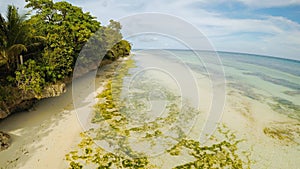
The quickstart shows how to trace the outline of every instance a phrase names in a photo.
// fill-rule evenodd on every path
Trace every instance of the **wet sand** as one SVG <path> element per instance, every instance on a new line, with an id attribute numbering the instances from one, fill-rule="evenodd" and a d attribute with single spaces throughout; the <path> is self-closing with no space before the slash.
<path id="1" fill-rule="evenodd" d="M 42 100 L 30 111 L 15 114 L 0 122 L 0 129 L 12 135 L 13 142 L 9 149 L 0 152 L 0 167 L 5 168 L 67 168 L 68 164 L 64 159 L 66 153 L 76 149 L 77 145 L 81 139 L 79 133 L 84 130 L 77 118 L 73 103 L 71 86 L 68 86 L 68 92 L 59 97 Z M 228 87 L 226 88 L 226 99 L 222 116 L 221 122 L 226 124 L 232 130 L 236 132 L 237 138 L 247 140 L 239 145 L 240 150 L 250 150 L 252 153 L 251 160 L 256 161 L 251 168 L 286 168 L 295 169 L 300 166 L 299 156 L 300 148 L 299 144 L 295 144 L 281 140 L 275 139 L 268 136 L 264 133 L 264 129 L 275 124 L 280 128 L 292 127 L 295 130 L 300 130 L 294 126 L 288 124 L 298 124 L 299 122 L 286 116 L 273 111 L 268 105 L 257 100 L 252 99 L 244 95 L 238 90 Z M 197 139 L 203 128 L 203 125 L 210 109 L 212 97 L 211 93 L 212 89 L 210 80 L 204 75 L 198 73 L 194 73 L 197 84 L 199 99 L 199 108 L 202 113 L 199 117 L 197 122 L 191 130 L 190 137 Z M 92 100 L 96 101 L 95 97 L 97 93 L 101 92 L 103 87 L 100 85 L 94 93 L 75 93 L 82 100 Z M 78 81 L 82 89 L 91 87 L 87 79 L 82 78 Z M 87 103 L 80 106 L 84 111 L 91 112 L 93 104 Z M 184 70 L 174 64 L 170 71 L 178 72 L 179 78 Z M 185 87 L 186 94 L 195 92 L 194 87 L 190 88 L 188 83 L 179 87 Z M 172 81 L 166 81 L 168 85 L 177 92 L 179 86 Z M 166 168 L 170 167 L 171 163 L 163 161 L 156 161 Z M 165 62 L 161 65 L 170 65 L 170 63 Z M 142 60 L 137 60 L 137 64 L 141 64 Z M 148 59 L 147 64 L 151 63 Z M 178 159 L 184 162 L 184 159 Z"/>
<path id="2" fill-rule="evenodd" d="M 251 153 L 252 168 L 271 168 L 275 169 L 290 168 L 296 169 L 300 166 L 300 162 L 298 159 L 300 156 L 300 122 L 285 115 L 274 111 L 267 103 L 268 98 L 264 98 L 264 101 L 251 98 L 239 90 L 234 89 L 229 84 L 232 82 L 228 81 L 226 83 L 226 99 L 224 105 L 224 110 L 220 122 L 224 124 L 230 129 L 236 133 L 238 139 L 242 139 L 246 140 L 239 145 L 240 151 L 250 151 Z M 194 139 L 199 139 L 212 105 L 212 90 L 213 90 L 211 80 L 206 76 L 198 72 L 192 72 L 193 76 L 192 76 L 197 84 L 198 94 L 195 94 L 195 90 L 190 82 L 184 79 L 178 79 L 180 86 L 178 87 L 171 78 L 167 79 L 162 76 L 159 77 L 159 73 L 154 74 L 156 79 L 170 87 L 174 91 L 178 93 L 181 92 L 180 87 L 185 89 L 184 94 L 190 93 L 187 95 L 183 95 L 183 97 L 190 99 L 191 103 L 196 100 L 199 101 L 198 107 L 201 112 L 198 117 L 197 121 L 193 127 L 189 136 Z M 163 70 L 169 70 L 174 77 L 182 78 L 182 75 L 186 68 L 175 63 L 171 63 L 167 60 L 154 56 L 146 51 L 141 51 L 140 56 L 137 63 L 142 67 L 157 65 L 165 65 L 169 68 Z M 282 134 L 283 137 L 293 135 L 293 141 L 285 139 L 272 138 L 263 132 L 267 128 L 275 129 L 279 131 L 287 132 Z M 165 160 L 161 160 L 163 168 L 170 168 L 171 164 Z M 196 96 L 200 98 L 192 98 Z M 258 93 L 260 91 L 253 91 Z"/>

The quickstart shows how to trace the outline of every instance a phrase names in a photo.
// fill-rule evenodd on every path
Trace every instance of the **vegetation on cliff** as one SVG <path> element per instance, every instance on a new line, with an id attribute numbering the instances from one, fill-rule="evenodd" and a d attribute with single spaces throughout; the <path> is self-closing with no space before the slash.
<path id="1" fill-rule="evenodd" d="M 31 9 L 31 12 L 23 15 L 18 13 L 18 9 L 14 6 L 8 6 L 6 16 L 0 15 L 0 83 L 1 81 L 0 91 L 1 95 L 0 100 L 0 118 L 6 117 L 16 107 L 21 104 L 15 99 L 26 101 L 39 98 L 51 97 L 51 94 L 43 94 L 56 84 L 65 83 L 72 75 L 76 61 L 84 45 L 92 38 L 95 42 L 91 48 L 98 49 L 92 51 L 99 52 L 97 56 L 108 60 L 112 60 L 129 55 L 131 48 L 131 44 L 122 39 L 120 23 L 110 20 L 110 24 L 106 26 L 102 26 L 99 21 L 88 12 L 84 12 L 81 8 L 64 1 L 58 2 L 54 2 L 51 0 L 26 0 L 27 3 L 26 8 Z M 87 58 L 87 64 L 93 62 Z M 52 89 L 59 92 L 58 89 L 65 90 L 60 87 L 57 89 Z"/>

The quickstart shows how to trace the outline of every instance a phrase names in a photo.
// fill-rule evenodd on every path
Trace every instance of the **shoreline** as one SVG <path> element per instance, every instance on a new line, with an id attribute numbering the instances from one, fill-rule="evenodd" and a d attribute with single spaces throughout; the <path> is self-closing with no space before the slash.
<path id="1" fill-rule="evenodd" d="M 300 149 L 299 138 L 300 134 L 300 123 L 296 120 L 275 111 L 268 104 L 272 98 L 267 96 L 264 101 L 258 100 L 249 96 L 249 93 L 238 90 L 230 86 L 231 81 L 230 80 L 225 84 L 227 85 L 226 92 L 226 97 L 224 109 L 222 116 L 221 123 L 223 123 L 231 130 L 235 132 L 238 139 L 245 139 L 246 141 L 241 143 L 240 147 L 242 152 L 244 150 L 250 150 L 252 153 L 250 158 L 257 162 L 251 165 L 254 168 L 297 168 L 300 164 L 300 162 L 296 160 L 299 155 Z M 196 76 L 194 77 L 198 78 L 199 96 L 201 96 L 200 109 L 203 114 L 200 116 L 205 119 L 210 108 L 211 94 L 210 96 L 211 90 L 210 83 L 208 78 L 200 78 L 202 73 L 195 72 Z M 192 129 L 192 134 L 196 139 L 200 130 L 202 132 L 202 126 L 197 126 Z M 146 58 L 151 61 L 142 64 L 156 63 L 154 58 L 152 62 L 150 55 L 153 53 L 147 54 L 145 51 Z M 173 63 L 164 63 L 164 59 L 160 59 L 161 63 L 160 64 L 170 65 Z M 172 73 L 178 74 L 184 70 L 177 69 Z M 203 119 L 198 119 L 197 122 L 200 125 L 204 123 Z M 274 133 L 273 137 L 267 132 Z M 259 92 L 255 89 L 254 93 Z M 294 140 L 289 141 L 290 137 Z"/>
<path id="2" fill-rule="evenodd" d="M 0 152 L 0 168 L 33 168 L 69 168 L 68 161 L 65 160 L 65 155 L 76 148 L 81 139 L 80 134 L 83 130 L 82 124 L 78 120 L 78 115 L 75 111 L 72 98 L 72 84 L 70 84 L 66 93 L 59 97 L 46 99 L 41 101 L 30 111 L 15 114 L 0 122 L 0 129 L 4 128 L 6 132 L 12 134 L 13 144 L 6 150 Z M 273 122 L 290 122 L 294 121 L 284 115 L 273 111 L 268 105 L 248 97 L 236 89 L 229 87 L 226 91 L 226 96 L 225 107 L 221 123 L 225 123 L 229 129 L 235 131 L 238 139 L 246 139 L 246 141 L 241 143 L 240 150 L 251 150 L 251 160 L 256 160 L 256 163 L 252 164 L 252 168 L 297 168 L 300 164 L 299 162 L 295 160 L 300 150 L 300 145 L 290 145 L 281 140 L 277 140 L 266 135 L 263 129 Z M 79 108 L 89 114 L 89 111 L 93 111 L 94 104 L 88 102 L 85 100 L 91 100 L 97 101 L 96 97 L 104 88 L 108 76 L 112 76 L 114 72 L 109 69 L 116 67 L 113 65 L 118 65 L 118 61 L 114 64 L 97 72 L 96 89 L 93 93 L 85 93 L 83 90 L 90 86 L 89 75 L 84 76 L 78 80 L 81 89 L 76 95 L 83 103 Z M 199 92 L 202 98 L 207 98 L 201 101 L 200 108 L 203 113 L 197 124 L 202 124 L 209 109 L 210 94 L 208 78 L 201 78 L 200 74 L 197 74 L 198 84 L 201 90 Z M 194 137 L 202 129 L 200 125 L 192 129 Z M 165 166 L 169 165 L 162 162 Z M 277 127 L 286 127 L 281 125 Z"/>
<path id="3" fill-rule="evenodd" d="M 67 92 L 58 97 L 54 97 L 40 100 L 28 111 L 26 111 L 15 113 L 0 121 L 0 129 L 11 136 L 11 145 L 7 149 L 0 152 L 0 169 L 29 168 L 47 168 L 51 169 L 56 168 L 68 168 L 69 164 L 65 159 L 65 155 L 77 147 L 78 144 L 81 140 L 80 133 L 84 131 L 83 126 L 79 121 L 77 113 L 73 103 L 72 83 L 67 84 Z M 87 81 L 95 80 L 95 91 L 86 96 L 83 90 L 76 93 L 76 97 L 83 97 L 77 99 L 86 100 L 92 100 L 90 104 L 86 104 L 79 108 L 89 112 L 93 111 L 93 100 L 97 100 L 96 96 L 103 90 L 103 87 L 106 83 L 106 77 L 111 76 L 115 68 L 122 59 L 121 57 L 119 60 L 98 69 L 96 78 L 91 76 L 92 73 L 88 73 L 81 77 L 76 79 L 76 83 L 80 83 L 82 89 L 92 86 Z"/>

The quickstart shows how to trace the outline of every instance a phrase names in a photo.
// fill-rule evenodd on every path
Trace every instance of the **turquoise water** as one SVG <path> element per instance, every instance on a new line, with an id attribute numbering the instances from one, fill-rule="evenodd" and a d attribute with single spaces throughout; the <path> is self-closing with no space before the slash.
<path id="1" fill-rule="evenodd" d="M 163 52 L 159 50 L 151 50 L 145 52 L 167 59 L 171 62 L 181 62 L 187 65 L 191 70 L 202 74 L 208 76 L 212 73 L 220 73 L 220 69 L 224 69 L 226 82 L 226 86 L 229 90 L 231 88 L 242 91 L 245 96 L 255 100 L 263 101 L 271 107 L 275 111 L 279 113 L 284 114 L 292 118 L 300 120 L 300 61 L 264 56 L 237 53 L 219 52 L 218 53 L 206 51 L 171 50 L 164 50 Z M 215 60 L 219 57 L 221 62 Z"/>
<path id="2" fill-rule="evenodd" d="M 161 168 L 172 168 L 179 165 L 186 164 L 194 160 L 191 153 L 180 153 L 173 157 L 168 151 L 182 139 L 196 140 L 202 146 L 212 146 L 224 139 L 243 140 L 237 147 L 237 153 L 242 159 L 247 158 L 243 152 L 248 152 L 251 168 L 298 168 L 299 164 L 300 140 L 300 135 L 299 70 L 300 62 L 253 55 L 221 52 L 217 53 L 212 52 L 175 50 L 138 50 L 127 60 L 128 71 L 121 64 L 111 82 L 111 97 L 106 93 L 106 99 L 111 98 L 113 103 L 118 103 L 120 107 L 116 109 L 110 109 L 112 116 L 102 116 L 100 111 L 96 122 L 100 127 L 92 131 L 97 131 L 97 143 L 111 152 L 120 153 L 125 156 L 134 157 L 138 155 L 145 155 L 151 163 Z M 224 135 L 230 131 L 234 133 L 230 136 Z M 221 132 L 228 127 L 229 131 Z"/>
<path id="3" fill-rule="evenodd" d="M 252 91 L 251 95 L 260 94 L 262 98 L 273 101 L 273 105 L 277 104 L 281 106 L 273 109 L 277 112 L 281 113 L 285 113 L 289 116 L 296 119 L 300 120 L 300 61 L 277 58 L 262 56 L 243 54 L 230 53 L 218 52 L 219 55 L 223 63 L 227 79 L 231 82 L 237 86 L 247 86 L 248 89 Z"/>

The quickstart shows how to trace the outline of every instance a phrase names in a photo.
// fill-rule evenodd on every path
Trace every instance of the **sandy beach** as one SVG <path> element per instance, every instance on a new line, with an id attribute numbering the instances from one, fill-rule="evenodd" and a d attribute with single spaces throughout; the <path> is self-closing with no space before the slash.
<path id="1" fill-rule="evenodd" d="M 14 114 L 0 122 L 0 129 L 12 135 L 12 145 L 6 150 L 0 152 L 0 163 L 2 168 L 64 168 L 68 167 L 64 161 L 64 157 L 77 143 L 80 139 L 79 134 L 82 130 L 77 118 L 76 112 L 74 111 L 72 101 L 72 94 L 69 85 L 67 91 L 67 92 L 59 97 L 46 99 L 39 102 L 29 111 Z"/>
<path id="2" fill-rule="evenodd" d="M 0 0 L 0 169 L 300 169 L 300 0 L 281 1 L 277 0 L 253 1 L 246 0 L 224 1 L 151 1 L 121 1 L 39 0 Z"/>
<path id="3" fill-rule="evenodd" d="M 251 168 L 290 168 L 297 169 L 300 164 L 300 161 L 296 159 L 300 151 L 300 147 L 298 143 L 293 143 L 285 140 L 281 140 L 267 136 L 264 132 L 264 128 L 273 126 L 271 124 L 279 124 L 277 129 L 288 130 L 289 127 L 291 127 L 293 131 L 300 131 L 296 124 L 300 123 L 296 120 L 292 119 L 273 111 L 267 105 L 255 100 L 246 97 L 231 89 L 233 92 L 228 93 L 223 116 L 222 121 L 224 123 L 231 129 L 236 132 L 237 137 L 245 139 L 245 142 L 241 143 L 240 148 L 246 150 L 246 149 L 251 150 L 251 157 L 254 162 Z M 290 126 L 287 126 L 288 123 Z"/>
<path id="4" fill-rule="evenodd" d="M 72 86 L 68 85 L 66 93 L 59 97 L 47 99 L 38 102 L 31 111 L 18 113 L 12 115 L 6 119 L 0 121 L 0 129 L 12 135 L 12 145 L 6 150 L 0 152 L 0 167 L 9 169 L 16 168 L 44 168 L 48 169 L 59 168 L 68 168 L 68 164 L 64 156 L 71 151 L 76 150 L 77 146 L 81 139 L 79 134 L 84 130 L 79 121 L 74 107 L 72 95 Z M 289 124 L 299 124 L 299 122 L 279 113 L 275 112 L 267 105 L 258 101 L 245 96 L 238 90 L 228 87 L 226 90 L 226 98 L 223 115 L 221 122 L 227 125 L 232 131 L 236 132 L 237 138 L 247 140 L 239 145 L 240 150 L 251 151 L 251 160 L 256 161 L 252 164 L 252 168 L 287 168 L 296 169 L 300 164 L 296 159 L 300 152 L 300 148 L 299 144 L 292 144 L 283 140 L 279 140 L 269 137 L 264 132 L 264 128 L 276 125 L 280 128 L 284 129 L 299 130 L 296 125 Z M 199 74 L 195 74 L 194 76 L 198 82 L 197 85 L 200 98 L 199 108 L 202 113 L 199 117 L 197 122 L 193 127 L 190 134 L 191 138 L 198 139 L 209 110 L 212 98 L 210 80 L 203 75 Z M 85 89 L 93 87 L 91 74 L 75 81 L 80 87 L 79 92 L 74 95 L 85 104 L 79 106 L 80 112 L 92 112 L 94 103 L 97 101 L 96 94 L 101 92 L 105 83 L 105 75 L 100 75 L 101 79 L 97 78 L 96 81 L 100 82 L 92 93 L 86 93 Z M 172 162 L 160 161 L 154 161 L 165 168 L 171 168 Z M 168 84 L 173 82 L 170 80 L 165 82 L 176 91 L 176 85 Z M 174 64 L 173 67 L 179 72 L 184 70 Z M 140 64 L 141 60 L 136 60 Z M 150 64 L 149 59 L 146 63 Z M 192 93 L 191 89 L 187 91 Z"/>
<path id="5" fill-rule="evenodd" d="M 11 135 L 12 139 L 11 146 L 6 150 L 0 152 L 0 169 L 11 169 L 20 168 L 24 169 L 41 168 L 45 169 L 62 168 L 68 168 L 68 163 L 65 159 L 65 155 L 76 148 L 81 139 L 80 134 L 84 129 L 78 118 L 78 114 L 74 107 L 74 100 L 82 100 L 85 104 L 75 106 L 82 112 L 92 112 L 94 103 L 97 101 L 96 97 L 97 93 L 100 93 L 105 83 L 105 77 L 109 72 L 100 71 L 101 77 L 95 78 L 93 73 L 90 73 L 81 78 L 75 80 L 76 86 L 80 86 L 78 93 L 72 93 L 72 84 L 67 85 L 67 92 L 58 97 L 45 99 L 40 101 L 29 111 L 22 112 L 13 114 L 7 118 L 0 121 L 0 129 L 5 132 Z M 84 89 L 94 87 L 93 80 L 96 81 L 94 92 L 90 93 L 87 96 Z M 81 97 L 79 98 L 72 98 L 74 97 Z M 110 68 L 113 66 L 107 66 Z"/>
<path id="6" fill-rule="evenodd" d="M 226 84 L 226 99 L 224 103 L 224 109 L 220 123 L 224 124 L 235 133 L 238 139 L 245 139 L 239 146 L 241 151 L 247 151 L 251 152 L 250 158 L 253 162 L 250 168 L 276 168 L 280 169 L 285 168 L 290 168 L 297 169 L 300 165 L 300 161 L 296 160 L 300 153 L 299 137 L 300 127 L 299 120 L 288 117 L 273 110 L 267 103 L 270 98 L 268 95 L 263 96 L 262 100 L 257 100 L 240 91 L 230 86 L 231 81 L 229 79 Z M 201 112 L 196 123 L 191 130 L 190 136 L 195 139 L 198 139 L 201 132 L 202 131 L 209 112 L 212 101 L 212 86 L 210 79 L 206 77 L 203 74 L 195 72 L 194 77 L 197 83 L 199 100 L 199 109 Z M 167 65 L 167 61 L 163 61 L 163 59 L 159 59 L 161 63 L 158 63 L 154 60 L 157 60 L 156 56 L 151 57 L 151 51 L 147 55 L 147 50 L 144 54 L 142 51 L 138 60 L 143 60 L 140 64 L 144 66 L 148 64 L 152 66 L 157 65 Z M 281 137 L 290 136 L 295 140 L 275 138 L 270 137 L 264 132 L 266 128 L 270 128 L 282 134 Z M 183 66 L 176 66 L 173 62 L 168 64 L 171 68 L 164 70 L 171 70 L 171 71 L 175 77 L 185 71 Z M 195 92 L 195 91 L 187 80 L 183 80 L 180 86 L 186 89 L 185 94 Z M 172 86 L 175 84 L 170 80 L 166 80 L 165 82 L 169 87 L 173 87 L 173 91 L 180 91 Z M 170 162 L 166 162 L 162 161 L 164 168 L 170 168 Z M 195 101 L 193 98 L 196 94 L 188 94 L 186 97 Z M 253 90 L 254 93 L 259 93 L 260 91 Z M 162 83 L 164 80 L 157 77 Z M 141 57 L 146 54 L 145 58 Z M 179 76 L 181 78 L 187 76 Z M 181 79 L 176 78 L 180 82 Z"/>

